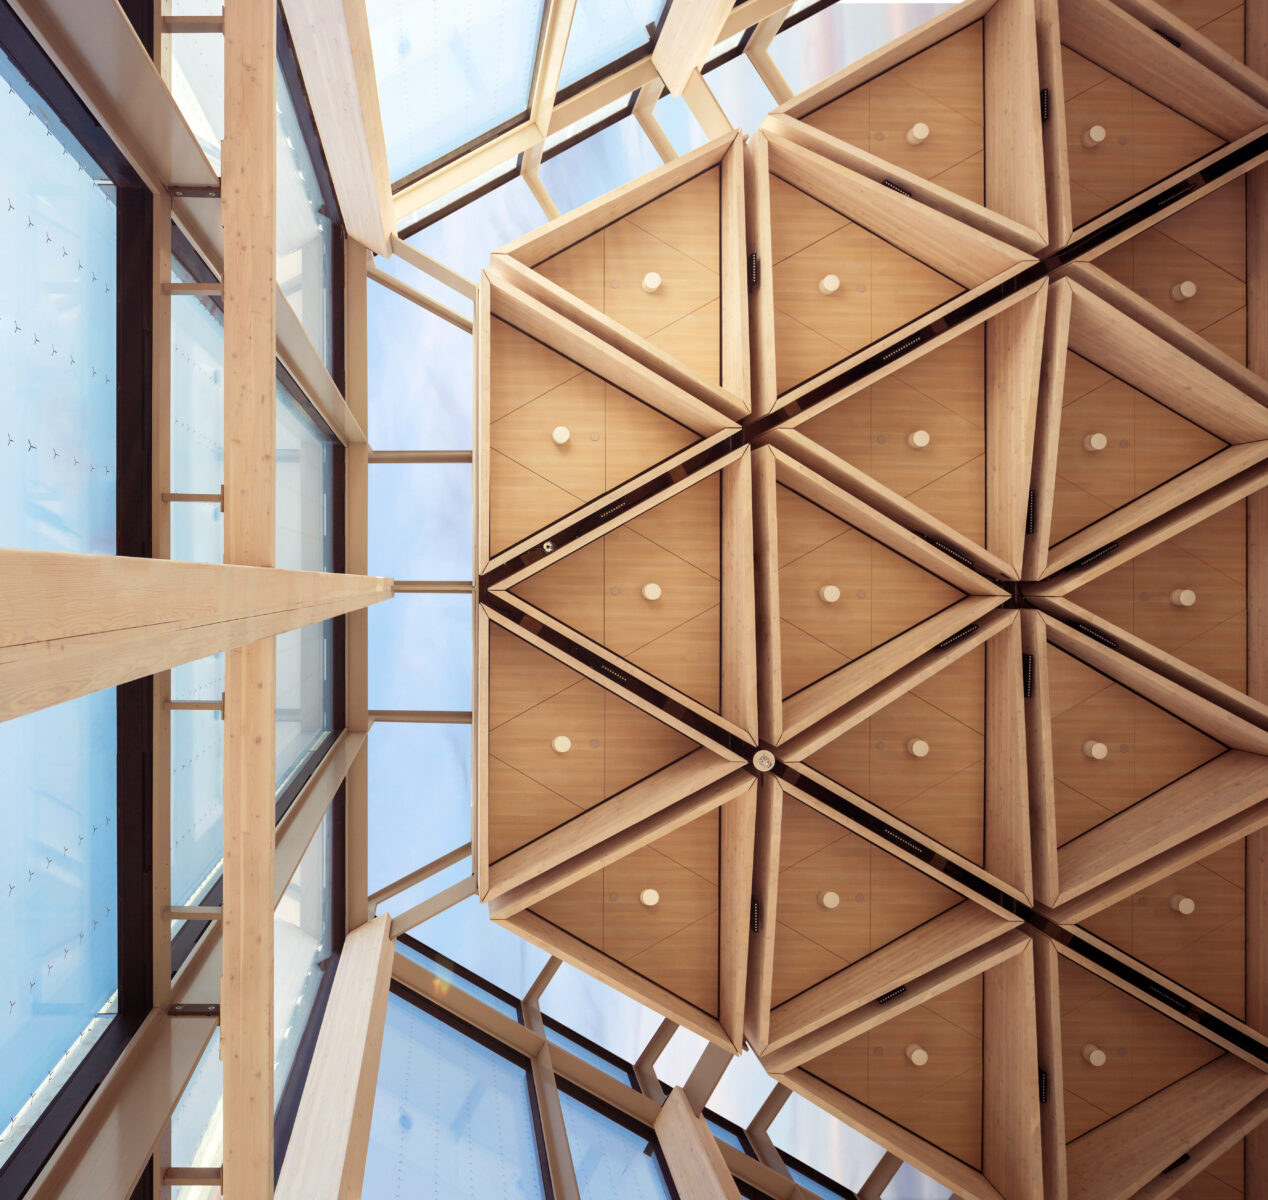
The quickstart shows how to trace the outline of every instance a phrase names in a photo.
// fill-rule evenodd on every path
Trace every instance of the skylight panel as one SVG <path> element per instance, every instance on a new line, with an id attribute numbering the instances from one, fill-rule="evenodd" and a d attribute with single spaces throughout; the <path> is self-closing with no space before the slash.
<path id="1" fill-rule="evenodd" d="M 527 113 L 544 0 L 470 0 L 466 3 L 413 2 L 409 0 L 368 0 L 367 7 L 390 173 L 398 181 Z"/>
<path id="2" fill-rule="evenodd" d="M 665 6 L 664 0 L 578 0 L 569 35 L 559 86 L 564 89 L 634 51 L 651 48 L 654 32 Z"/>
<path id="3" fill-rule="evenodd" d="M 542 161 L 539 176 L 562 213 L 566 212 L 599 196 L 661 165 L 661 159 L 635 118 L 625 118 L 552 157 Z"/>

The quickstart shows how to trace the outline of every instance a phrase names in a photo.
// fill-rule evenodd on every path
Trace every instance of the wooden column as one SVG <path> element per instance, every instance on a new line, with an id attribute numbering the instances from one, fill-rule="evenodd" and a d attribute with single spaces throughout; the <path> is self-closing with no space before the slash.
<path id="1" fill-rule="evenodd" d="M 712 48 L 722 35 L 724 24 L 733 6 L 730 0 L 672 0 L 652 55 L 653 64 L 671 95 L 682 95 L 693 72 L 704 64 Z"/>
<path id="2" fill-rule="evenodd" d="M 368 429 L 368 271 L 372 268 L 370 251 L 350 239 L 345 244 L 345 387 L 347 403 L 363 429 Z M 368 749 L 363 749 L 348 776 L 345 798 L 345 927 L 352 931 L 368 919 Z M 366 572 L 368 565 L 368 480 L 369 448 L 367 444 L 348 444 L 345 453 L 345 569 L 350 572 Z M 371 725 L 368 704 L 368 614 L 364 611 L 349 614 L 345 629 L 345 724 L 349 730 L 368 731 Z"/>
<path id="3" fill-rule="evenodd" d="M 275 124 L 276 0 L 228 0 L 225 12 L 225 138 L 223 147 L 222 220 L 224 228 L 225 384 L 225 561 L 230 563 L 272 568 L 275 548 L 276 162 Z M 260 1198 L 273 1195 L 273 891 L 275 739 L 275 645 L 271 637 L 230 651 L 226 655 L 224 808 L 223 959 L 221 990 L 221 1055 L 223 1066 L 223 1191 L 227 1196 Z"/>
<path id="4" fill-rule="evenodd" d="M 703 1119 L 693 1111 L 685 1092 L 680 1088 L 674 1088 L 656 1118 L 654 1128 L 670 1169 L 680 1200 L 739 1200 L 739 1192 L 715 1140 Z"/>
<path id="5" fill-rule="evenodd" d="M 361 1196 L 391 973 L 392 953 L 389 917 L 385 914 L 353 931 L 345 941 L 304 1089 L 276 1194 L 298 1200 L 337 1200 Z"/>

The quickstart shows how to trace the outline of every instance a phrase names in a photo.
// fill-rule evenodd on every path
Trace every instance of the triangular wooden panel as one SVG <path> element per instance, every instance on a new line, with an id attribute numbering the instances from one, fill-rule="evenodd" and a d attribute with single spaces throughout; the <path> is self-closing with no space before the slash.
<path id="1" fill-rule="evenodd" d="M 1239 177 L 1094 259 L 1097 267 L 1240 363 L 1246 364 L 1246 308 L 1247 286 L 1246 231 L 1246 179 Z M 1193 295 L 1182 284 L 1193 284 Z"/>
<path id="2" fill-rule="evenodd" d="M 492 355 L 490 457 L 490 544 L 495 553 L 699 440 L 699 435 L 495 317 L 492 322 Z M 567 434 L 562 444 L 554 439 L 558 429 Z"/>
<path id="3" fill-rule="evenodd" d="M 779 529 L 779 585 L 781 657 L 785 698 L 913 627 L 962 598 L 964 593 L 782 484 L 777 488 L 777 517 Z M 824 588 L 835 588 L 840 595 L 833 601 L 825 600 Z"/>
<path id="4" fill-rule="evenodd" d="M 1240 1019 L 1246 1014 L 1246 951 L 1247 929 L 1246 884 L 1247 842 L 1243 838 L 1175 872 L 1079 922 L 1087 930 Z"/>
<path id="5" fill-rule="evenodd" d="M 926 511 L 937 515 L 978 545 L 986 545 L 986 393 L 985 326 L 979 324 L 938 349 L 835 404 L 797 427 L 803 434 Z M 928 445 L 914 446 L 908 439 L 919 430 L 929 434 Z"/>
<path id="6" fill-rule="evenodd" d="M 982 1165 L 983 1075 L 983 976 L 979 974 L 805 1063 L 803 1069 L 979 1170 Z M 924 1050 L 928 1057 L 922 1066 L 913 1065 L 906 1053 L 911 1046 Z"/>
<path id="7" fill-rule="evenodd" d="M 534 266 L 538 272 L 677 359 L 709 383 L 720 384 L 721 302 L 720 269 L 720 207 L 721 167 L 717 165 Z M 656 291 L 648 291 L 643 283 L 650 272 L 661 277 Z"/>
<path id="8" fill-rule="evenodd" d="M 800 119 L 804 122 L 982 205 L 984 199 L 983 22 L 977 21 Z M 926 139 L 918 142 L 908 141 L 908 133 L 917 122 L 929 127 Z"/>
<path id="9" fill-rule="evenodd" d="M 1240 692 L 1247 690 L 1246 501 L 1238 502 L 1070 592 L 1070 600 Z"/>
<path id="10" fill-rule="evenodd" d="M 1067 1144 L 1222 1055 L 1218 1047 L 1094 973 L 1060 955 L 1058 975 L 1066 1137 Z"/>
<path id="11" fill-rule="evenodd" d="M 515 594 L 714 710 L 719 704 L 721 569 L 721 493 L 719 476 L 714 474 L 522 581 L 512 589 Z M 659 591 L 650 599 L 644 589 L 651 586 Z"/>
<path id="12" fill-rule="evenodd" d="M 1225 746 L 1055 646 L 1048 646 L 1048 660 L 1052 748 L 1058 845 L 1067 843 L 1224 752 Z"/>
<path id="13" fill-rule="evenodd" d="M 961 896 L 798 800 L 785 795 L 782 807 L 777 905 L 771 1004 L 775 1007 L 959 903 Z M 828 908 L 824 895 L 833 892 L 840 903 Z"/>
<path id="14" fill-rule="evenodd" d="M 1222 139 L 1063 45 L 1062 54 L 1071 200 L 1074 226 L 1085 223 L 1220 146 Z M 1091 130 L 1098 125 L 1105 135 L 1099 143 L 1085 144 L 1085 135 L 1092 142 Z"/>
<path id="15" fill-rule="evenodd" d="M 491 697 L 489 740 L 490 779 L 488 783 L 490 859 L 499 859 L 694 750 L 697 744 L 496 624 L 491 626 L 489 642 L 489 689 Z M 567 739 L 567 749 L 556 749 L 555 738 Z"/>
<path id="16" fill-rule="evenodd" d="M 964 291 L 962 286 L 812 197 L 773 175 L 770 180 L 777 391 L 781 394 Z M 836 291 L 826 295 L 820 286 L 830 274 L 840 282 Z"/>
<path id="17" fill-rule="evenodd" d="M 718 1015 L 719 855 L 720 813 L 717 808 L 538 902 L 531 911 L 711 1015 Z M 653 904 L 644 893 L 650 889 L 657 894 Z"/>
<path id="18" fill-rule="evenodd" d="M 1110 374 L 1071 350 L 1067 355 L 1050 538 L 1052 546 L 1227 447 L 1227 443 L 1181 415 Z"/>
<path id="19" fill-rule="evenodd" d="M 808 757 L 807 764 L 974 862 L 983 862 L 985 778 L 986 649 L 982 646 L 965 654 L 925 681 Z"/>

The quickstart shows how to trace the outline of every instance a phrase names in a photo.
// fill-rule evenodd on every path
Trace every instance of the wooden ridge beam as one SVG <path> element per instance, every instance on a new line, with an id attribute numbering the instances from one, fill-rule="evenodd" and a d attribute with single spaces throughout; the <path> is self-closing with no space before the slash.
<path id="1" fill-rule="evenodd" d="M 10 718 L 373 604 L 391 596 L 391 581 L 383 578 L 112 556 L 0 549 L 0 720 Z M 268 392 L 272 431 L 272 384 Z"/>

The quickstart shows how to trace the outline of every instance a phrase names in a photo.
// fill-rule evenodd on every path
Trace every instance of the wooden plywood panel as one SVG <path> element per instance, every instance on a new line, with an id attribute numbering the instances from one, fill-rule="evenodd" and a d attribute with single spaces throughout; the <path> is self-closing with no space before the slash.
<path id="1" fill-rule="evenodd" d="M 712 384 L 720 383 L 721 295 L 720 254 L 720 206 L 721 166 L 706 171 L 535 266 L 536 271 L 674 357 Z M 642 284 L 649 272 L 660 276 L 660 286 L 650 293 Z"/>
<path id="2" fill-rule="evenodd" d="M 1058 648 L 1048 647 L 1048 672 L 1058 845 L 1066 843 L 1222 753 L 1226 747 Z M 1091 757 L 1086 747 L 1097 742 L 1107 750 L 1104 758 Z"/>
<path id="3" fill-rule="evenodd" d="M 490 545 L 498 551 L 697 441 L 697 434 L 497 318 L 492 321 L 493 350 L 490 395 Z M 568 431 L 563 445 L 554 440 L 556 429 Z"/>
<path id="4" fill-rule="evenodd" d="M 718 706 L 721 639 L 721 581 L 720 577 L 721 501 L 717 478 L 712 476 L 675 495 L 628 524 L 619 527 L 528 577 L 512 589 L 517 595 L 715 710 Z M 651 584 L 660 590 L 653 599 L 643 592 Z"/>
<path id="5" fill-rule="evenodd" d="M 1201 33 L 1238 61 L 1245 61 L 1245 6 L 1240 3 L 1231 3 L 1227 0 L 1158 0 L 1162 7 Z"/>
<path id="6" fill-rule="evenodd" d="M 1136 235 L 1095 260 L 1096 266 L 1192 331 L 1199 334 L 1240 363 L 1246 363 L 1246 223 L 1245 180 L 1239 177 L 1156 225 Z M 1196 286 L 1196 295 L 1177 298 L 1171 290 L 1186 281 Z"/>
<path id="7" fill-rule="evenodd" d="M 689 753 L 696 746 L 689 739 L 593 683 L 496 624 L 490 628 L 489 650 L 490 708 L 488 796 L 490 855 L 493 862 Z M 569 746 L 562 752 L 554 746 L 556 737 L 566 737 Z"/>
<path id="8" fill-rule="evenodd" d="M 1060 1020 L 1066 1137 L 1068 1143 L 1222 1055 L 1218 1047 L 1062 955 L 1059 960 Z M 1096 1068 L 1084 1056 L 1084 1047 L 1097 1047 L 1106 1055 L 1104 1064 Z"/>
<path id="9" fill-rule="evenodd" d="M 838 1046 L 805 1065 L 807 1071 L 979 1170 L 982 1165 L 982 1099 L 983 977 L 978 975 Z M 906 1052 L 917 1046 L 929 1056 L 923 1066 L 915 1066 Z"/>
<path id="10" fill-rule="evenodd" d="M 894 491 L 933 513 L 981 546 L 986 540 L 985 460 L 985 330 L 980 325 L 883 380 L 844 399 L 802 424 L 798 430 Z M 917 448 L 907 438 L 920 429 L 929 434 L 928 445 Z"/>
<path id="11" fill-rule="evenodd" d="M 958 903 L 960 896 L 796 799 L 783 798 L 774 959 L 771 1004 L 778 1005 Z M 834 908 L 825 907 L 824 893 L 836 892 L 840 903 Z"/>
<path id="12" fill-rule="evenodd" d="M 965 290 L 960 285 L 820 202 L 773 176 L 771 180 L 771 215 L 775 261 L 772 268 L 777 389 L 781 394 Z M 829 274 L 839 279 L 839 289 L 826 295 L 819 286 Z"/>
<path id="13" fill-rule="evenodd" d="M 1174 1193 L 1177 1200 L 1242 1200 L 1246 1195 L 1246 1140 L 1242 1139 L 1228 1149 Z M 1240 16 L 1240 6 L 1237 11 Z"/>
<path id="14" fill-rule="evenodd" d="M 800 119 L 813 126 L 980 204 L 984 199 L 983 22 L 977 21 Z M 918 121 L 929 127 L 928 137 L 915 145 L 906 136 Z"/>
<path id="15" fill-rule="evenodd" d="M 1245 842 L 1244 838 L 1170 875 L 1082 921 L 1083 927 L 1241 1019 L 1245 1014 L 1245 953 L 1246 939 Z M 1193 912 L 1182 911 L 1181 899 L 1193 901 Z"/>
<path id="16" fill-rule="evenodd" d="M 1074 352 L 1067 354 L 1050 537 L 1052 546 L 1225 448 L 1228 444 L 1176 412 L 1106 372 Z M 1096 451 L 1084 439 L 1103 436 L 1106 445 Z"/>
<path id="17" fill-rule="evenodd" d="M 848 661 L 854 660 L 962 598 L 962 592 L 781 484 L 776 490 L 781 562 L 779 570 L 781 637 L 786 636 L 787 654 L 781 649 L 784 695 L 791 695 Z M 825 600 L 822 588 L 837 588 L 840 596 L 834 601 Z M 813 643 L 823 647 L 817 656 Z"/>
<path id="18" fill-rule="evenodd" d="M 718 1011 L 719 812 L 715 809 L 537 903 L 532 911 L 715 1017 Z M 650 888 L 657 893 L 656 904 L 647 905 L 642 894 Z"/>
<path id="19" fill-rule="evenodd" d="M 984 735 L 986 650 L 980 647 L 959 658 L 942 671 L 807 758 L 809 765 L 978 864 L 983 861 L 985 740 Z M 922 758 L 913 753 L 912 742 L 923 741 L 927 752 Z"/>
<path id="20" fill-rule="evenodd" d="M 1062 56 L 1070 185 L 1073 218 L 1076 228 L 1223 144 L 1220 138 L 1063 45 Z M 1092 147 L 1084 144 L 1084 134 L 1098 124 L 1105 132 L 1105 139 Z"/>
<path id="21" fill-rule="evenodd" d="M 1246 502 L 1235 504 L 1073 591 L 1071 600 L 1237 690 L 1245 692 L 1247 673 Z M 1171 596 L 1179 589 L 1195 593 L 1192 606 L 1176 605 Z"/>

